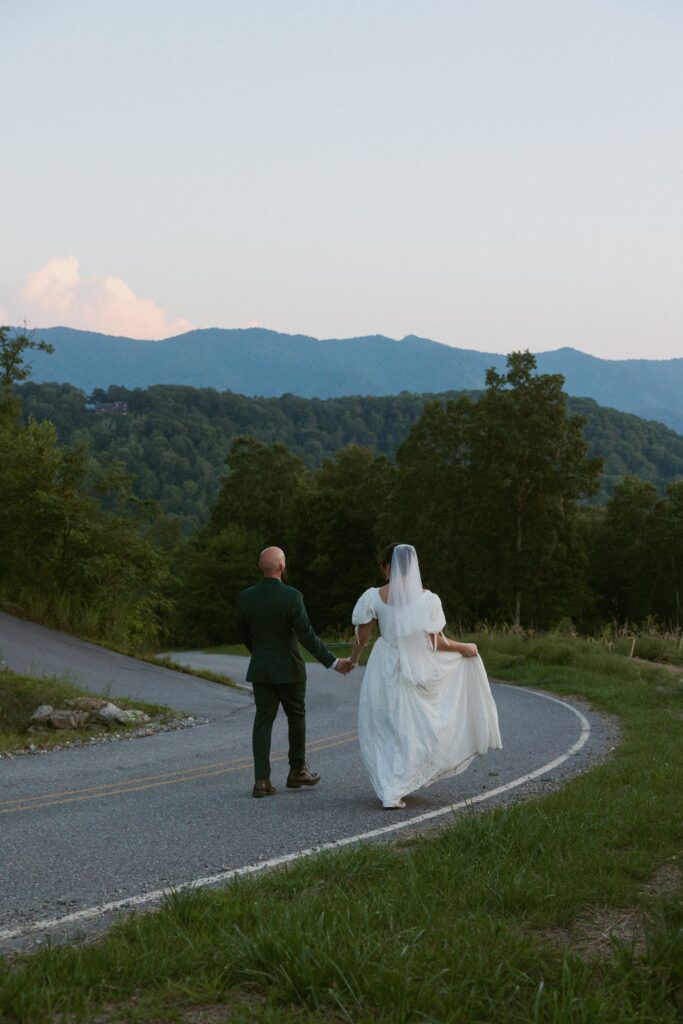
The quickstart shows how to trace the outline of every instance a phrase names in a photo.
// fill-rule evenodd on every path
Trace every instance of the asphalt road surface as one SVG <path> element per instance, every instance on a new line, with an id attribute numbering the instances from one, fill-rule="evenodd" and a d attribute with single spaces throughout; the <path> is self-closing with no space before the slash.
<path id="1" fill-rule="evenodd" d="M 273 780 L 279 791 L 273 798 L 253 800 L 250 741 L 254 705 L 251 694 L 132 659 L 49 629 L 0 613 L 0 659 L 13 670 L 40 675 L 64 675 L 87 690 L 154 701 L 209 719 L 209 724 L 154 736 L 0 760 L 0 949 L 33 948 L 50 937 L 53 941 L 89 933 L 106 926 L 119 911 L 158 904 L 162 891 L 188 884 L 218 884 L 240 872 L 250 872 L 325 848 L 363 841 L 381 841 L 477 807 L 544 793 L 602 758 L 615 742 L 614 726 L 589 709 L 536 692 L 495 682 L 491 686 L 498 708 L 504 748 L 477 759 L 465 773 L 408 796 L 405 810 L 383 810 L 371 789 L 360 759 L 355 727 L 362 669 L 346 677 L 317 665 L 308 666 L 307 712 L 309 763 L 323 778 L 313 790 L 286 791 L 286 721 L 280 712 L 273 736 Z M 244 658 L 188 653 L 176 659 L 217 668 L 244 683 L 247 662 Z"/>

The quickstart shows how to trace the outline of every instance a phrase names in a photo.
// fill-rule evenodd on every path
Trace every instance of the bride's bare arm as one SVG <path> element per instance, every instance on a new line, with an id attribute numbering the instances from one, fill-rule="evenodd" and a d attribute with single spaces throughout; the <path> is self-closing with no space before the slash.
<path id="1" fill-rule="evenodd" d="M 449 651 L 454 653 L 458 653 L 465 657 L 475 657 L 478 653 L 478 649 L 476 644 L 470 643 L 464 643 L 446 638 L 442 633 L 429 635 L 435 650 L 440 651 Z"/>
<path id="2" fill-rule="evenodd" d="M 364 648 L 366 645 L 371 635 L 375 619 L 369 622 L 356 627 L 356 638 L 349 659 L 350 663 L 354 666 L 356 666 Z"/>

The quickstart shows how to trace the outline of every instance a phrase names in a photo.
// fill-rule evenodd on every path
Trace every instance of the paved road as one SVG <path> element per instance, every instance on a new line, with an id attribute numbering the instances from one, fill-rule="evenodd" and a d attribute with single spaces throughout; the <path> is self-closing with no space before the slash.
<path id="1" fill-rule="evenodd" d="M 294 854 L 299 851 L 411 822 L 466 800 L 480 801 L 500 789 L 491 799 L 506 800 L 544 791 L 597 760 L 615 740 L 611 727 L 584 707 L 584 725 L 571 705 L 504 684 L 493 683 L 505 749 L 476 760 L 466 773 L 409 796 L 405 811 L 383 811 L 371 790 L 360 762 L 356 733 L 356 714 L 361 671 L 344 678 L 317 665 L 309 666 L 308 711 L 309 761 L 324 777 L 314 790 L 286 791 L 286 727 L 281 715 L 274 732 L 274 780 L 280 791 L 276 797 L 258 801 L 251 799 L 250 736 L 253 702 L 250 694 L 131 659 L 39 626 L 0 613 L 0 657 L 12 669 L 40 674 L 65 673 L 86 689 L 161 702 L 209 718 L 209 725 L 150 737 L 0 761 L 0 948 L 29 948 L 48 934 L 57 939 L 112 918 L 101 913 L 102 906 Z M 219 667 L 243 682 L 246 659 L 225 656 Z M 547 766 L 581 744 L 580 748 L 556 767 Z M 536 771 L 539 776 L 516 786 L 516 781 Z"/>

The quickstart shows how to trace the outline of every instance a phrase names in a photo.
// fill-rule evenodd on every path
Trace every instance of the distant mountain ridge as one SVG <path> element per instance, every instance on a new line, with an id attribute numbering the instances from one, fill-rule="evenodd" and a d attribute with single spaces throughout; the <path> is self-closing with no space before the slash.
<path id="1" fill-rule="evenodd" d="M 414 336 L 396 340 L 380 335 L 348 339 L 322 340 L 302 335 L 289 335 L 261 328 L 196 330 L 161 341 L 149 342 L 59 327 L 36 330 L 33 335 L 54 344 L 55 354 L 32 353 L 33 379 L 38 382 L 53 381 L 71 384 L 87 392 L 117 384 L 131 389 L 161 384 L 179 384 L 233 391 L 244 395 L 270 397 L 289 393 L 299 396 L 325 398 L 352 395 L 390 395 L 406 391 L 421 393 L 482 389 L 487 367 L 504 368 L 506 356 L 458 348 Z M 569 395 L 591 397 L 601 404 L 659 421 L 683 434 L 683 358 L 664 360 L 602 360 L 569 347 L 536 354 L 539 373 L 562 373 Z"/>

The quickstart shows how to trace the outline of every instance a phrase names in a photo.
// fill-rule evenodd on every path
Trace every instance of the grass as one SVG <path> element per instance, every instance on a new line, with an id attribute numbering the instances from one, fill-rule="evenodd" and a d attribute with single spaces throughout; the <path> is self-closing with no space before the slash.
<path id="1" fill-rule="evenodd" d="M 655 635 L 645 633 L 631 637 L 627 636 L 616 638 L 612 643 L 612 651 L 630 657 L 634 657 L 662 664 L 683 667 L 683 634 L 679 637 Z"/>
<path id="2" fill-rule="evenodd" d="M 234 644 L 227 644 L 203 649 L 205 653 L 233 655 L 249 657 L 249 651 L 244 645 L 236 643 Z M 352 642 L 340 642 L 323 640 L 336 657 L 347 657 L 351 652 L 353 646 Z M 318 663 L 317 659 L 304 648 L 300 646 L 300 652 L 305 663 Z M 365 664 L 371 647 L 368 647 L 364 652 L 360 663 Z"/>
<path id="3" fill-rule="evenodd" d="M 134 915 L 115 926 L 104 940 L 93 945 L 57 947 L 0 966 L 0 1020 L 34 1024 L 50 1021 L 211 1021 L 290 1022 L 518 1024 L 675 1024 L 683 1012 L 683 904 L 680 886 L 683 843 L 683 680 L 673 673 L 630 661 L 594 644 L 554 638 L 524 640 L 510 636 L 478 638 L 492 676 L 578 697 L 621 718 L 624 740 L 611 759 L 546 797 L 460 817 L 438 834 L 388 845 L 365 846 L 299 863 L 269 876 L 239 881 L 222 890 L 172 894 L 161 913 Z"/>
<path id="4" fill-rule="evenodd" d="M 0 669 L 0 752 L 26 749 L 32 744 L 41 749 L 49 749 L 77 739 L 84 740 L 96 735 L 108 734 L 112 731 L 105 725 L 75 730 L 56 730 L 27 732 L 27 726 L 31 715 L 40 705 L 49 704 L 57 708 L 66 700 L 93 695 L 63 679 L 51 678 L 36 678 L 18 674 L 6 669 Z M 165 707 L 116 696 L 115 703 L 123 709 L 141 709 L 151 716 L 162 714 L 172 715 Z M 116 731 L 123 731 L 140 727 L 140 722 L 116 726 Z"/>
<path id="5" fill-rule="evenodd" d="M 209 670 L 182 665 L 166 655 L 142 654 L 138 653 L 131 656 L 143 661 L 189 675 L 193 676 L 234 688 L 242 688 L 230 676 Z"/>

